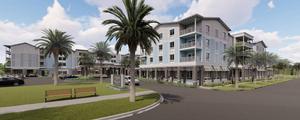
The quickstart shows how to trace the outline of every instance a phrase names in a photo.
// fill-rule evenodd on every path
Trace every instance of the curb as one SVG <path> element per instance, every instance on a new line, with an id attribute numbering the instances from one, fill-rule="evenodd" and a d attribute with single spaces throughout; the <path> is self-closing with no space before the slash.
<path id="1" fill-rule="evenodd" d="M 127 112 L 114 115 L 100 118 L 94 119 L 95 120 L 116 120 L 129 117 L 140 114 L 153 109 L 160 105 L 164 100 L 163 96 L 161 95 L 160 94 L 160 99 L 156 102 L 152 104 L 142 108 L 135 110 Z"/>

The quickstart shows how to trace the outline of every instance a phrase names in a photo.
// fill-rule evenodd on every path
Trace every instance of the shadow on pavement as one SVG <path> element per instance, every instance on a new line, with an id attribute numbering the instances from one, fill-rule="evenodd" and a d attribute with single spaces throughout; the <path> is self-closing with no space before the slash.
<path id="1" fill-rule="evenodd" d="M 161 94 L 164 98 L 163 104 L 173 104 L 175 102 L 179 102 L 184 99 L 183 98 L 183 97 L 180 96 L 167 93 L 163 93 Z"/>

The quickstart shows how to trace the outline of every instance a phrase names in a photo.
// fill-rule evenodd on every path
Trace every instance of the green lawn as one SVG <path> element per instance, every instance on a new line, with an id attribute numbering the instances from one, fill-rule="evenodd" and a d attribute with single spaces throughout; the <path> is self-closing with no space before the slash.
<path id="1" fill-rule="evenodd" d="M 137 101 L 134 103 L 130 103 L 128 99 L 128 98 L 121 99 L 115 100 L 110 100 L 102 101 L 91 103 L 81 104 L 62 107 L 41 109 L 30 111 L 18 113 L 13 113 L 2 115 L 0 115 L 0 119 L 3 120 L 50 120 L 48 119 L 55 120 L 85 120 L 94 119 L 98 118 L 126 112 L 138 109 L 144 107 L 153 103 L 159 100 L 159 95 L 157 94 L 152 94 L 144 96 L 138 97 L 137 96 Z"/>
<path id="2" fill-rule="evenodd" d="M 275 76 L 272 80 L 261 80 L 256 82 L 256 84 L 252 82 L 243 82 L 239 83 L 239 88 L 235 88 L 233 84 L 221 85 L 215 86 L 211 88 L 215 90 L 226 91 L 240 91 L 251 90 L 267 86 L 276 84 L 284 82 L 295 79 L 296 77 L 297 76 L 285 75 L 279 75 Z"/>
<path id="3" fill-rule="evenodd" d="M 20 105 L 24 104 L 39 103 L 44 102 L 44 94 L 45 90 L 59 89 L 70 88 L 89 87 L 97 87 L 97 94 L 100 95 L 107 95 L 125 93 L 128 91 L 122 91 L 114 90 L 108 87 L 110 85 L 107 83 L 101 83 L 103 84 L 97 83 L 91 83 L 93 82 L 88 83 L 84 83 L 80 82 L 82 83 L 67 83 L 61 84 L 57 86 L 49 85 L 44 85 L 28 86 L 8 87 L 4 87 L 0 88 L 0 107 L 9 106 Z M 143 91 L 143 89 L 137 87 L 137 91 Z"/>

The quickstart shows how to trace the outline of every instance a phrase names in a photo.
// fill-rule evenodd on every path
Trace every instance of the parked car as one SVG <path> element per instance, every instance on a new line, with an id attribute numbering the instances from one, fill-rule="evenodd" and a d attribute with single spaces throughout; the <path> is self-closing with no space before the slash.
<path id="1" fill-rule="evenodd" d="M 29 74 L 27 75 L 25 76 L 27 77 L 39 77 L 35 74 Z"/>
<path id="2" fill-rule="evenodd" d="M 129 84 L 131 81 L 131 76 L 126 76 L 124 77 L 125 85 L 129 85 Z M 135 85 L 139 86 L 140 85 L 140 81 L 137 79 L 135 79 Z"/>
<path id="3" fill-rule="evenodd" d="M 66 79 L 78 78 L 78 76 L 74 75 L 60 75 L 59 78 L 63 80 Z"/>
<path id="4" fill-rule="evenodd" d="M 23 85 L 25 84 L 24 80 L 20 79 L 21 78 L 9 77 L 0 77 L 0 86 L 5 86 L 12 85 L 16 86 Z"/>

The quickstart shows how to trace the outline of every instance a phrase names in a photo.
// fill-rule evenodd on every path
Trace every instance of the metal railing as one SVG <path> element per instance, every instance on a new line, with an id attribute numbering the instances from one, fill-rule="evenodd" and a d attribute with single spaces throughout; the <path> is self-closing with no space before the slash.
<path id="1" fill-rule="evenodd" d="M 193 57 L 182 57 L 180 58 L 180 62 L 188 62 L 195 61 L 195 56 L 191 56 Z"/>
<path id="2" fill-rule="evenodd" d="M 190 26 L 184 29 L 181 29 L 180 31 L 180 35 L 189 34 L 187 33 L 195 32 L 195 27 L 194 26 Z M 202 32 L 202 30 L 201 26 L 197 26 L 196 32 L 197 31 L 198 32 Z"/>
<path id="3" fill-rule="evenodd" d="M 185 48 L 194 47 L 195 45 L 195 41 L 192 42 L 182 43 L 181 42 L 180 48 Z"/>

